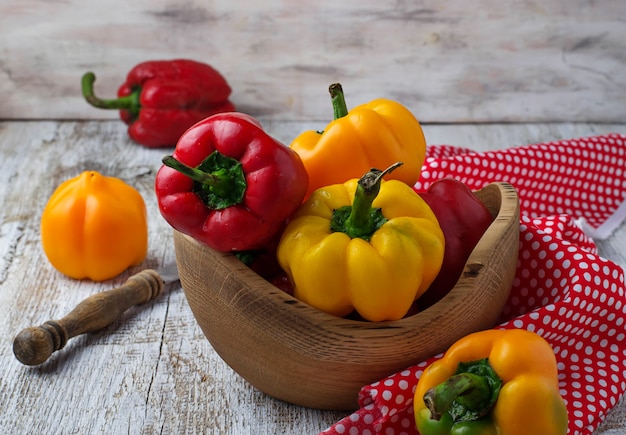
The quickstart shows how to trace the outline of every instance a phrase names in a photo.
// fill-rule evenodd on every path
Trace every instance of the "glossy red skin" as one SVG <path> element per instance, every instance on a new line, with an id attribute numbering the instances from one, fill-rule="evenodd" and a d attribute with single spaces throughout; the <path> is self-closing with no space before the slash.
<path id="1" fill-rule="evenodd" d="M 460 277 L 469 256 L 480 239 L 495 218 L 465 184 L 453 178 L 448 177 L 436 181 L 431 184 L 427 192 L 417 192 L 431 208 L 436 216 L 444 234 L 445 240 L 444 258 L 441 271 L 429 288 L 417 301 L 419 308 L 423 309 L 435 303 L 448 293 L 455 285 Z"/>
<path id="2" fill-rule="evenodd" d="M 135 89 L 140 89 L 140 114 L 135 118 L 128 110 L 120 110 L 120 118 L 129 125 L 128 132 L 130 137 L 138 143 L 151 148 L 174 146 L 182 134 L 192 125 L 205 118 L 217 113 L 234 111 L 235 107 L 229 100 L 231 89 L 222 75 L 209 65 L 191 60 L 179 59 L 168 61 L 150 61 L 139 64 L 129 71 L 126 81 L 118 90 L 118 97 L 130 95 Z"/>
<path id="3" fill-rule="evenodd" d="M 255 119 L 248 115 L 236 112 L 217 114 L 203 120 L 193 126 L 182 135 L 173 153 L 175 159 L 192 167 L 200 165 L 207 156 L 216 151 L 241 162 L 247 184 L 242 202 L 221 210 L 210 210 L 192 190 L 194 181 L 174 169 L 163 165 L 156 174 L 155 189 L 161 214 L 171 226 L 216 250 L 224 252 L 255 250 L 264 248 L 276 237 L 286 221 L 300 206 L 308 187 L 308 174 L 298 154 L 266 133 Z"/>

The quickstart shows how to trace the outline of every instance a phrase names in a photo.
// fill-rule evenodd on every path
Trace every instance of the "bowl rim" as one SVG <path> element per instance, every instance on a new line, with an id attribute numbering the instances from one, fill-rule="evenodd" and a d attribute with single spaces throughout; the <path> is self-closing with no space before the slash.
<path id="1" fill-rule="evenodd" d="M 485 246 L 488 242 L 485 236 L 493 233 L 499 229 L 505 229 L 512 223 L 519 221 L 519 201 L 515 189 L 508 182 L 492 182 L 473 193 L 481 199 L 489 195 L 500 196 L 500 205 L 509 205 L 506 208 L 502 206 L 497 211 L 489 210 L 495 218 L 477 244 L 468 258 L 461 278 L 477 276 L 478 270 L 482 265 L 479 259 L 483 253 L 492 251 L 491 245 Z M 396 320 L 388 320 L 375 322 L 336 316 L 322 311 L 305 303 L 293 296 L 283 291 L 261 277 L 251 269 L 244 265 L 231 253 L 216 251 L 189 236 L 173 230 L 180 236 L 192 243 L 200 245 L 216 256 L 224 258 L 226 263 L 243 276 L 242 281 L 256 281 L 260 278 L 271 287 L 272 291 L 265 292 L 266 287 L 261 287 L 259 291 L 264 292 L 268 296 L 280 295 L 289 305 L 293 303 L 301 303 L 305 305 L 304 310 L 311 313 L 319 314 L 334 320 L 336 325 L 346 327 L 352 330 L 354 328 L 377 329 L 381 326 L 397 327 L 411 322 L 412 318 L 429 309 L 429 307 L 413 315 Z M 449 292 L 453 294 L 459 292 L 456 286 Z M 441 300 L 431 306 L 437 305 Z M 256 291 L 257 287 L 251 287 Z"/>

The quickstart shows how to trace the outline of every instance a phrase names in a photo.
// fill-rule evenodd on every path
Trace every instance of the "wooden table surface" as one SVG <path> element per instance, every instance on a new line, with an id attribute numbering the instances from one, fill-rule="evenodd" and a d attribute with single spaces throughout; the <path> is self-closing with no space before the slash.
<path id="1" fill-rule="evenodd" d="M 171 229 L 159 214 L 153 190 L 154 177 L 162 156 L 172 150 L 147 149 L 131 143 L 120 121 L 0 121 L 0 366 L 0 434 L 150 434 L 213 433 L 236 434 L 314 434 L 328 427 L 346 414 L 307 409 L 276 401 L 255 390 L 237 375 L 219 358 L 201 332 L 179 287 L 168 287 L 155 301 L 130 309 L 119 321 L 102 331 L 78 337 L 40 366 L 28 367 L 18 363 L 12 352 L 12 339 L 21 329 L 64 316 L 81 300 L 92 294 L 121 284 L 131 274 L 146 268 L 155 268 L 175 260 Z M 39 222 L 42 210 L 52 192 L 61 182 L 85 170 L 92 170 L 121 178 L 138 189 L 144 196 L 149 212 L 149 253 L 144 263 L 111 280 L 100 283 L 72 280 L 55 271 L 45 258 L 40 243 Z M 424 130 L 429 144 L 443 143 L 485 150 L 613 132 L 626 133 L 626 124 L 474 124 L 470 125 L 425 125 Z M 609 239 L 598 242 L 601 255 L 626 267 L 626 225 L 622 224 Z M 303 129 L 320 128 L 319 124 L 260 119 L 269 133 L 287 143 Z M 622 400 L 598 429 L 597 434 L 622 434 L 626 432 L 626 401 Z"/>

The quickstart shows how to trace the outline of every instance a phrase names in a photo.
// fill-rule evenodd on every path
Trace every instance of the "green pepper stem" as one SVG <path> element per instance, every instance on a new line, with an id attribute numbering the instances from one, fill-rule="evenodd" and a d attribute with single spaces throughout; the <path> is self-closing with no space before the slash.
<path id="1" fill-rule="evenodd" d="M 246 192 L 247 184 L 242 164 L 235 159 L 224 155 L 218 151 L 214 151 L 202 161 L 198 167 L 191 167 L 179 161 L 172 156 L 165 156 L 162 160 L 163 164 L 181 173 L 191 179 L 194 183 L 192 191 L 197 194 L 207 207 L 214 210 L 224 209 L 242 202 Z"/>
<path id="2" fill-rule="evenodd" d="M 212 191 L 229 191 L 231 184 L 230 177 L 218 174 L 203 171 L 203 170 L 189 166 L 168 155 L 162 158 L 163 164 L 179 172 L 204 186 L 210 186 Z"/>
<path id="3" fill-rule="evenodd" d="M 139 101 L 141 90 L 137 89 L 127 96 L 121 97 L 114 99 L 101 99 L 95 96 L 94 91 L 95 74 L 91 72 L 88 72 L 83 75 L 81 83 L 82 92 L 85 99 L 89 104 L 95 107 L 105 109 L 110 109 L 127 110 L 134 116 L 138 115 L 140 108 L 140 103 Z"/>
<path id="4" fill-rule="evenodd" d="M 449 413 L 454 422 L 477 420 L 490 412 L 497 400 L 502 382 L 486 359 L 465 363 L 460 363 L 457 372 L 452 376 L 440 384 L 428 390 L 424 395 L 423 399 L 426 406 L 430 411 L 432 420 L 440 420 L 444 414 Z"/>
<path id="5" fill-rule="evenodd" d="M 402 162 L 398 162 L 383 171 L 373 168 L 361 178 L 358 182 L 352 205 L 342 207 L 333 211 L 330 226 L 331 231 L 336 232 L 342 232 L 346 234 L 351 238 L 360 238 L 365 240 L 369 240 L 372 234 L 386 222 L 381 210 L 372 207 L 373 202 L 379 193 L 381 185 L 382 179 L 385 175 L 402 165 Z"/>
<path id="6" fill-rule="evenodd" d="M 435 420 L 440 420 L 444 413 L 448 411 L 454 402 L 463 396 L 467 399 L 470 394 L 477 402 L 481 402 L 490 395 L 489 385 L 484 377 L 468 373 L 462 373 L 451 377 L 441 384 L 427 391 L 424 397 L 424 402 L 431 412 L 431 418 Z"/>
<path id="7" fill-rule="evenodd" d="M 334 83 L 329 86 L 329 92 L 331 96 L 331 100 L 333 109 L 334 120 L 338 119 L 347 115 L 348 111 L 342 87 L 342 85 L 338 83 Z"/>
<path id="8" fill-rule="evenodd" d="M 346 224 L 358 232 L 371 232 L 373 225 L 373 218 L 371 213 L 373 200 L 379 195 L 382 178 L 387 174 L 403 164 L 401 162 L 397 162 L 383 171 L 373 168 L 359 180 L 352 207 L 352 211 L 347 220 Z"/>

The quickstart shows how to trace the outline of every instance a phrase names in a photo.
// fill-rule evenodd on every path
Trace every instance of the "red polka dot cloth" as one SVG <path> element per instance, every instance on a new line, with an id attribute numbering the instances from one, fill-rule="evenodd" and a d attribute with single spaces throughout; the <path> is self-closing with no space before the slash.
<path id="1" fill-rule="evenodd" d="M 560 392 L 566 402 L 569 418 L 568 435 L 590 435 L 626 392 L 626 292 L 623 268 L 598 254 L 594 239 L 606 237 L 626 218 L 626 135 L 610 134 L 599 136 L 539 144 L 481 153 L 445 145 L 430 147 L 417 188 L 424 191 L 435 180 L 448 176 L 457 178 L 476 190 L 493 181 L 508 181 L 517 189 L 520 199 L 520 248 L 516 274 L 511 293 L 496 328 L 521 328 L 537 332 L 552 345 L 558 362 Z M 359 394 L 360 409 L 347 416 L 322 433 L 326 435 L 417 434 L 413 413 L 413 393 L 418 380 L 425 367 L 443 355 L 435 355 L 430 359 L 363 388 Z"/>

